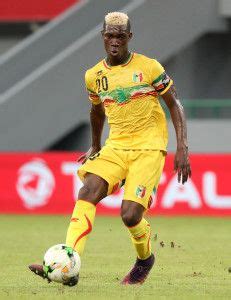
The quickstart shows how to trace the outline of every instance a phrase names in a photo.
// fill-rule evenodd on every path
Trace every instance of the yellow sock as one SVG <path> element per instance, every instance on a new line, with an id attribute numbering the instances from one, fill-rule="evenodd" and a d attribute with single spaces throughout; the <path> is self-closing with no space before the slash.
<path id="1" fill-rule="evenodd" d="M 67 233 L 66 240 L 66 244 L 71 247 L 75 249 L 78 253 L 80 256 L 83 253 L 86 241 L 89 234 L 91 232 L 95 217 L 96 209 L 95 205 L 89 202 L 82 200 L 77 200 L 72 216 L 69 227 Z"/>
<path id="2" fill-rule="evenodd" d="M 147 258 L 151 255 L 150 235 L 151 234 L 150 225 L 143 217 L 142 219 L 137 225 L 130 227 L 128 227 L 128 229 L 131 235 L 132 242 L 134 245 L 137 252 L 138 258 L 143 259 L 143 260 Z"/>

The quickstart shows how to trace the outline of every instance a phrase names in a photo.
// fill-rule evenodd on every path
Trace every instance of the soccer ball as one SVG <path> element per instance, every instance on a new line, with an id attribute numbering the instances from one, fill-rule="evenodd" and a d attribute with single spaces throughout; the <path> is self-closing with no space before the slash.
<path id="1" fill-rule="evenodd" d="M 77 252 L 72 248 L 64 244 L 57 244 L 48 249 L 44 256 L 43 264 L 43 268 L 49 280 L 60 283 L 62 283 L 65 285 L 73 286 L 73 285 L 77 284 L 78 280 L 80 267 L 81 265 L 81 261 L 79 256 Z"/>

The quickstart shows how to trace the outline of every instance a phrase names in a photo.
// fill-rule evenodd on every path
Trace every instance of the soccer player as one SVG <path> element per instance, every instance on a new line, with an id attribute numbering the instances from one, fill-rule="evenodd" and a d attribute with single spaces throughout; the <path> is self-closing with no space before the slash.
<path id="1" fill-rule="evenodd" d="M 78 174 L 83 182 L 83 186 L 80 190 L 67 233 L 66 244 L 74 248 L 82 256 L 87 238 L 92 229 L 95 217 L 97 203 L 124 184 L 124 198 L 121 209 L 121 216 L 124 224 L 127 228 L 136 252 L 137 259 L 132 269 L 122 280 L 122 284 L 139 284 L 144 282 L 154 264 L 155 258 L 150 246 L 150 225 L 144 217 L 144 212 L 149 208 L 151 201 L 151 194 L 157 190 L 158 185 L 165 161 L 168 136 L 165 115 L 159 102 L 160 95 L 169 109 L 176 133 L 177 147 L 174 164 L 174 169 L 178 174 L 178 181 L 184 184 L 191 175 L 190 165 L 188 155 L 188 147 L 185 117 L 183 108 L 179 100 L 172 80 L 167 74 L 161 64 L 156 60 L 128 50 L 128 44 L 132 37 L 130 22 L 126 14 L 119 12 L 106 14 L 103 27 L 102 36 L 107 56 L 93 67 L 87 71 L 85 76 L 86 86 L 92 105 L 90 115 L 92 134 L 92 146 L 88 152 L 80 158 L 83 164 L 79 169 Z M 110 128 L 110 133 L 105 145 L 101 149 L 101 135 L 106 114 Z M 30 269 L 41 277 L 46 277 L 40 265 L 31 265 Z"/>

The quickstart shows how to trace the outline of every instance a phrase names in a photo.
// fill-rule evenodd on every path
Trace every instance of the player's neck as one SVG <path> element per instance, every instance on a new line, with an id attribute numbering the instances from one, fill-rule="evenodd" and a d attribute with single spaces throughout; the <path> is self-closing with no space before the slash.
<path id="1" fill-rule="evenodd" d="M 129 51 L 127 51 L 124 55 L 120 57 L 116 57 L 110 56 L 108 55 L 106 59 L 106 63 L 110 66 L 115 66 L 125 64 L 129 59 L 131 55 L 131 52 Z"/>

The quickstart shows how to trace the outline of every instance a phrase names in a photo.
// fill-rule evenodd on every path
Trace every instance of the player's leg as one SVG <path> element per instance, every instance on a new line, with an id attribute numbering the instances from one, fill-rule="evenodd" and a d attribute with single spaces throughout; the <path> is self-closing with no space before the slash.
<path id="1" fill-rule="evenodd" d="M 89 158 L 85 164 L 80 167 L 78 174 L 84 185 L 80 190 L 67 233 L 66 242 L 67 245 L 72 247 L 82 256 L 87 238 L 92 229 L 95 216 L 96 208 L 97 203 L 113 191 L 114 186 L 119 184 L 118 183 L 124 175 L 124 170 L 123 165 L 121 168 L 122 161 L 115 151 L 109 147 L 105 146 L 98 154 Z"/>
<path id="2" fill-rule="evenodd" d="M 133 201 L 125 200 L 123 200 L 121 210 L 121 215 L 122 219 L 130 234 L 132 242 L 135 248 L 137 255 L 138 258 L 144 260 L 151 256 L 150 237 L 150 225 L 147 221 L 143 216 L 145 209 L 142 205 Z"/>
<path id="3" fill-rule="evenodd" d="M 83 253 L 86 241 L 88 236 L 92 230 L 93 225 L 95 217 L 96 207 L 97 203 L 105 197 L 106 197 L 108 190 L 108 183 L 103 179 L 95 174 L 87 173 L 83 182 L 84 186 L 80 189 L 78 199 L 76 202 L 70 222 L 66 238 L 66 245 L 70 246 L 76 250 L 81 256 Z"/>
<path id="4" fill-rule="evenodd" d="M 79 193 L 79 196 L 74 209 L 68 230 L 66 239 L 66 243 L 77 251 L 81 255 L 83 252 L 87 238 L 92 228 L 95 216 L 96 208 L 96 204 L 108 194 L 110 194 L 120 183 L 125 176 L 125 167 L 123 162 L 119 155 L 109 147 L 105 146 L 98 154 L 88 159 L 86 163 L 79 168 L 78 175 L 84 184 Z M 42 265 L 30 265 L 29 268 L 36 274 L 43 278 L 47 278 L 46 274 L 44 273 Z"/>
<path id="5" fill-rule="evenodd" d="M 96 204 L 106 196 L 108 188 L 108 183 L 103 179 L 97 175 L 88 173 L 85 177 L 83 183 L 84 183 L 83 187 L 79 190 L 79 198 L 76 202 L 75 206 L 70 223 L 67 233 L 66 242 L 67 245 L 73 248 L 81 255 L 83 252 L 87 238 L 91 231 L 94 222 L 96 209 Z M 41 277 L 48 280 L 49 283 L 50 281 L 48 278 L 46 273 L 44 272 L 43 265 L 32 264 L 28 266 L 32 272 Z M 78 281 L 78 277 L 74 278 L 74 276 L 66 285 L 72 286 L 77 284 Z"/>
<path id="6" fill-rule="evenodd" d="M 137 259 L 133 267 L 129 273 L 123 278 L 122 284 L 141 284 L 144 282 L 153 266 L 155 260 L 154 256 L 151 252 L 150 239 L 151 232 L 150 225 L 147 221 L 143 216 L 145 209 L 141 204 L 131 201 L 127 200 L 123 200 L 121 210 L 121 216 L 124 223 L 127 227 L 130 233 L 131 239 L 136 251 L 137 255 Z"/>
<path id="7" fill-rule="evenodd" d="M 133 268 L 125 278 L 122 283 L 127 284 L 143 283 L 146 278 L 154 263 L 154 256 L 151 251 L 150 236 L 151 232 L 150 225 L 146 219 L 143 216 L 144 211 L 148 209 L 150 202 L 150 197 L 153 191 L 157 189 L 157 188 L 162 171 L 165 159 L 165 154 L 160 151 L 146 151 L 142 152 L 131 152 L 130 157 L 130 163 L 127 177 L 126 178 L 124 198 L 121 211 L 121 215 L 124 223 L 127 227 L 131 237 L 132 243 L 134 244 L 137 255 L 137 260 Z"/>

